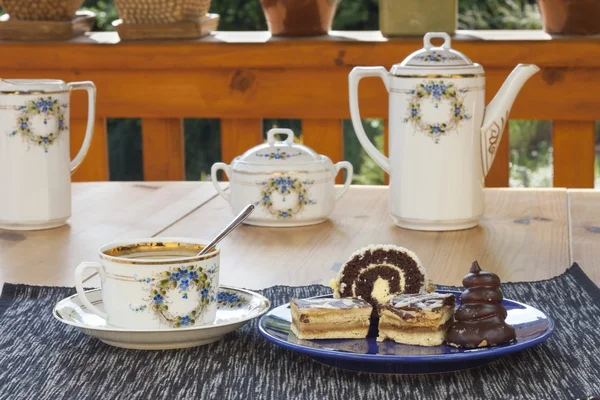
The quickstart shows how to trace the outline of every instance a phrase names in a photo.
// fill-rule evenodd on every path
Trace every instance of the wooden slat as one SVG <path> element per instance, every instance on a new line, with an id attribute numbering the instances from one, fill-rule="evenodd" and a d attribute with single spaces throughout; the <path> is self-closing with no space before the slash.
<path id="1" fill-rule="evenodd" d="M 162 181 L 185 180 L 184 141 L 182 119 L 152 119 L 144 118 L 142 122 L 143 169 L 145 181 Z"/>
<path id="2" fill-rule="evenodd" d="M 499 146 L 498 147 L 496 156 L 492 165 L 485 179 L 485 187 L 509 187 L 509 172 L 510 139 L 508 123 L 505 129 Z"/>
<path id="3" fill-rule="evenodd" d="M 349 119 L 348 94 L 348 75 L 350 67 L 312 69 L 300 68 L 256 69 L 210 69 L 162 71 L 132 70 L 115 71 L 105 70 L 74 71 L 70 69 L 36 70 L 16 70 L 0 69 L 2 78 L 41 78 L 50 76 L 67 80 L 86 79 L 94 81 L 98 88 L 97 112 L 99 117 L 179 118 L 183 117 L 240 119 L 266 117 L 312 119 Z M 597 95 L 600 91 L 600 68 L 592 69 L 546 69 L 535 75 L 527 82 L 518 96 L 510 116 L 516 119 L 600 120 Z M 363 118 L 386 118 L 388 111 L 388 96 L 380 80 L 366 79 L 360 84 L 360 105 Z M 487 69 L 486 96 L 489 101 L 509 74 L 511 69 Z M 87 111 L 84 104 L 72 104 L 72 117 L 85 119 Z M 168 99 L 159 102 L 158 97 Z"/>
<path id="4" fill-rule="evenodd" d="M 258 145 L 262 142 L 263 134 L 262 119 L 223 119 L 221 122 L 221 158 L 223 162 L 230 163 L 233 158 L 242 154 L 247 150 L 254 146 Z"/>
<path id="5" fill-rule="evenodd" d="M 302 121 L 302 125 L 303 143 L 314 150 L 318 153 L 328 156 L 335 163 L 343 160 L 343 128 L 341 120 L 331 119 L 313 119 Z"/>
<path id="6" fill-rule="evenodd" d="M 341 120 L 329 119 L 316 119 L 312 120 L 302 120 L 302 127 L 303 143 L 314 150 L 318 153 L 328 156 L 335 163 L 344 160 L 343 126 Z M 343 183 L 343 173 L 340 173 L 336 178 L 337 183 Z"/>
<path id="7" fill-rule="evenodd" d="M 267 68 L 296 67 L 300 64 L 305 67 L 320 68 L 360 65 L 384 65 L 388 67 L 401 61 L 404 57 L 423 46 L 422 37 L 385 39 L 379 32 L 369 31 L 354 32 L 336 31 L 329 36 L 298 38 L 274 38 L 267 32 L 220 32 L 198 41 L 152 41 L 120 43 L 116 32 L 92 33 L 91 37 L 81 37 L 71 41 L 43 43 L 0 42 L 3 55 L 0 59 L 0 69 L 8 68 L 39 69 L 52 70 L 58 64 L 76 70 L 114 70 L 142 68 L 167 71 L 177 69 L 214 68 Z M 541 31 L 459 31 L 452 39 L 452 46 L 488 68 L 511 67 L 519 63 L 533 63 L 542 66 L 565 67 L 600 67 L 600 56 L 597 36 L 567 36 L 553 37 Z"/>
<path id="8" fill-rule="evenodd" d="M 337 204 L 329 222 L 313 226 L 293 229 L 265 228 L 246 226 L 240 227 L 221 242 L 221 283 L 256 288 L 268 287 L 275 284 L 300 285 L 317 283 L 327 284 L 341 266 L 356 249 L 370 244 L 387 243 L 404 246 L 416 252 L 436 283 L 460 285 L 473 260 L 478 260 L 486 270 L 498 273 L 504 281 L 527 281 L 551 278 L 563 272 L 569 265 L 567 222 L 567 195 L 564 189 L 531 190 L 513 189 L 486 189 L 486 210 L 479 227 L 458 232 L 421 232 L 405 230 L 395 226 L 388 214 L 388 188 L 379 186 L 354 186 Z M 164 234 L 214 236 L 231 218 L 231 211 L 228 203 L 222 198 L 216 198 L 164 232 Z"/>
<path id="9" fill-rule="evenodd" d="M 571 238 L 572 262 L 577 262 L 590 278 L 600 287 L 600 206 L 600 191 L 580 189 L 581 190 L 569 190 L 569 208 L 570 214 Z"/>
<path id="10" fill-rule="evenodd" d="M 84 160 L 79 168 L 72 176 L 72 181 L 76 182 L 95 181 L 109 181 L 108 145 L 107 140 L 106 119 L 99 118 L 95 120 L 94 129 L 94 134 L 90 148 Z M 70 122 L 70 144 L 71 158 L 74 158 L 82 145 L 85 135 L 87 124 L 87 120 L 81 120 L 75 119 Z"/>
<path id="11" fill-rule="evenodd" d="M 97 249 L 102 245 L 110 242 L 134 238 L 148 238 L 156 235 L 215 196 L 216 192 L 212 184 L 203 182 L 143 183 L 98 182 L 94 183 L 77 183 L 73 185 L 72 216 L 67 225 L 52 230 L 32 231 L 0 231 L 0 282 L 24 283 L 42 285 L 53 285 L 74 286 L 74 269 L 81 261 L 98 261 Z M 198 233 L 190 237 L 198 237 Z"/>
<path id="12" fill-rule="evenodd" d="M 553 129 L 553 146 L 554 182 L 554 187 L 583 188 L 594 188 L 595 140 L 595 123 L 591 121 L 558 121 L 554 120 L 552 125 Z"/>

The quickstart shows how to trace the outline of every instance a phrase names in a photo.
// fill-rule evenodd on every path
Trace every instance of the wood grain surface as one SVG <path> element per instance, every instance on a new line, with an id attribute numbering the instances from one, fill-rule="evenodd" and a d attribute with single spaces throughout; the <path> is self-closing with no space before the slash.
<path id="1" fill-rule="evenodd" d="M 87 154 L 78 169 L 72 176 L 72 182 L 109 181 L 108 143 L 106 119 L 98 118 L 94 124 L 94 131 L 91 144 Z M 87 125 L 87 120 L 72 119 L 70 123 L 69 133 L 70 135 L 70 151 L 71 159 L 75 158 L 80 149 L 84 139 Z"/>
<path id="2" fill-rule="evenodd" d="M 142 120 L 142 146 L 145 157 L 143 157 L 143 172 L 145 181 L 172 181 L 185 179 L 184 137 L 182 120 L 177 118 L 165 119 L 152 119 L 146 118 Z"/>
<path id="3" fill-rule="evenodd" d="M 566 189 L 537 190 L 491 189 L 486 190 L 486 211 L 479 227 L 469 230 L 443 233 L 410 231 L 396 227 L 388 216 L 388 189 L 384 187 L 353 186 L 340 201 L 329 221 L 316 226 L 297 228 L 266 228 L 242 226 L 221 243 L 221 280 L 223 284 L 260 288 L 277 284 L 298 285 L 317 283 L 326 284 L 354 251 L 369 244 L 389 243 L 407 247 L 417 253 L 436 283 L 460 284 L 472 261 L 478 260 L 484 269 L 498 273 L 504 281 L 525 281 L 545 279 L 558 275 L 569 267 L 569 257 L 566 198 Z M 195 233 L 206 238 L 213 237 L 232 217 L 227 201 L 217 197 L 165 231 L 166 235 L 186 236 Z"/>
<path id="4" fill-rule="evenodd" d="M 62 69 L 57 65 L 52 69 L 8 69 L 0 67 L 0 75 L 4 78 L 43 78 L 49 76 L 67 81 L 92 80 L 97 87 L 98 93 L 96 113 L 98 117 L 125 118 L 273 118 L 336 119 L 349 118 L 348 95 L 348 75 L 353 67 L 345 66 L 326 68 L 293 68 L 251 69 L 239 68 L 185 69 L 168 71 L 139 69 L 107 70 L 97 69 L 82 71 L 71 69 Z M 600 118 L 596 93 L 600 92 L 600 68 L 569 69 L 565 68 L 547 68 L 532 77 L 521 90 L 511 111 L 510 118 L 519 119 L 595 120 Z M 359 95 L 362 118 L 385 118 L 388 113 L 388 96 L 381 81 L 372 79 L 361 80 Z M 486 66 L 486 98 L 489 102 L 513 68 L 494 68 Z M 87 107 L 80 103 L 72 104 L 71 115 L 76 118 L 86 119 Z M 167 97 L 168 101 L 148 100 Z"/>
<path id="5" fill-rule="evenodd" d="M 600 191 L 596 190 L 574 189 L 568 192 L 569 199 L 570 219 L 571 230 L 570 234 L 571 240 L 572 258 L 573 262 L 577 262 L 586 273 L 596 284 L 600 286 Z"/>
<path id="6" fill-rule="evenodd" d="M 553 177 L 553 187 L 561 187 L 593 188 L 595 171 L 594 167 L 595 159 L 595 121 L 552 121 L 552 128 L 553 152 L 553 164 L 555 165 Z"/>
<path id="7" fill-rule="evenodd" d="M 498 273 L 503 281 L 525 281 L 547 279 L 562 273 L 573 261 L 577 262 L 596 283 L 600 284 L 600 218 L 597 205 L 600 201 L 600 191 L 552 189 L 486 189 L 486 210 L 479 226 L 473 229 L 455 232 L 416 232 L 395 227 L 388 215 L 388 189 L 384 187 L 353 186 L 339 202 L 329 221 L 315 226 L 296 228 L 266 228 L 242 226 L 222 242 L 221 283 L 257 289 L 277 284 L 298 285 L 317 283 L 326 284 L 354 251 L 363 246 L 376 243 L 390 243 L 410 248 L 418 254 L 434 281 L 438 283 L 459 285 L 473 260 L 477 259 L 484 269 Z M 73 215 L 68 226 L 50 230 L 32 232 L 0 231 L 0 282 L 14 282 L 49 285 L 73 285 L 73 270 L 80 261 L 97 261 L 97 247 L 118 239 L 155 236 L 178 236 L 210 239 L 233 218 L 228 203 L 220 197 L 216 197 L 214 189 L 209 183 L 178 182 L 174 183 L 78 183 L 73 185 Z M 572 257 L 570 253 L 569 237 L 572 241 Z M 569 217 L 572 224 L 569 236 Z"/>
<path id="8" fill-rule="evenodd" d="M 39 231 L 12 231 L 0 230 L 0 282 L 28 283 L 42 285 L 74 285 L 73 275 L 75 267 L 82 261 L 98 261 L 97 249 L 102 245 L 117 240 L 155 236 L 171 225 L 215 196 L 216 192 L 211 184 L 194 182 L 164 183 L 116 183 L 81 183 L 73 185 L 73 206 L 72 215 L 68 225 L 55 229 Z"/>
<path id="9" fill-rule="evenodd" d="M 223 119 L 221 122 L 221 153 L 223 162 L 230 163 L 236 157 L 241 155 L 249 149 L 263 142 L 263 130 L 262 121 L 259 117 L 255 119 Z"/>
<path id="10" fill-rule="evenodd" d="M 94 32 L 90 35 L 69 41 L 52 43 L 36 42 L 26 44 L 2 41 L 3 55 L 0 59 L 0 68 L 15 68 L 14 60 L 20 60 L 19 67 L 26 69 L 52 69 L 59 63 L 77 70 L 101 69 L 106 70 L 134 69 L 142 65 L 147 69 L 162 70 L 208 68 L 266 68 L 297 67 L 300 61 L 303 67 L 321 68 L 362 65 L 384 65 L 388 67 L 403 60 L 406 56 L 423 46 L 423 37 L 384 38 L 379 31 L 331 31 L 329 36 L 296 38 L 274 38 L 267 31 L 257 32 L 216 32 L 200 40 L 173 41 L 159 40 L 140 42 L 120 42 L 116 32 Z M 598 35 L 591 36 L 577 35 L 572 36 L 550 35 L 540 30 L 490 31 L 459 31 L 452 39 L 452 46 L 485 67 L 512 67 L 519 63 L 532 63 L 542 67 L 598 67 L 600 63 L 600 53 L 598 49 Z"/>

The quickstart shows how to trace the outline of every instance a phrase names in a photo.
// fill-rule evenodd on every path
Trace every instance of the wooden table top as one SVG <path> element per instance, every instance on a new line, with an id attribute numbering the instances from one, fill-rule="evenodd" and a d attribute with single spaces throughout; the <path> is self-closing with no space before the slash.
<path id="1" fill-rule="evenodd" d="M 498 273 L 503 281 L 525 281 L 547 279 L 560 274 L 576 261 L 596 284 L 600 284 L 600 206 L 600 191 L 553 189 L 486 189 L 486 212 L 479 226 L 469 230 L 443 233 L 410 231 L 396 227 L 388 215 L 388 187 L 353 186 L 337 205 L 329 221 L 315 226 L 296 228 L 265 228 L 242 226 L 221 243 L 221 284 L 257 289 L 279 284 L 286 285 L 327 284 L 339 268 L 356 249 L 369 244 L 390 243 L 409 248 L 416 252 L 436 283 L 459 285 L 473 260 L 478 260 L 484 269 Z M 103 244 L 119 239 L 161 236 L 192 237 L 210 239 L 230 221 L 232 214 L 226 201 L 217 196 L 212 184 L 200 182 L 142 183 L 73 183 L 73 215 L 67 226 L 51 230 L 30 232 L 0 231 L 0 282 L 74 286 L 73 271 L 80 261 L 98 261 L 97 249 Z M 97 277 L 87 282 L 91 287 L 99 284 Z"/>

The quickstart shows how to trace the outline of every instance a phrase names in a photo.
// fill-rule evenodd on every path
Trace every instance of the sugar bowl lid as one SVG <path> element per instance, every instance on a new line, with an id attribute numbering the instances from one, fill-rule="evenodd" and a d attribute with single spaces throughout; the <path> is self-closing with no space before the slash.
<path id="1" fill-rule="evenodd" d="M 241 163 L 262 166 L 271 166 L 284 167 L 287 165 L 311 164 L 322 161 L 323 157 L 304 145 L 294 143 L 294 134 L 291 129 L 275 128 L 268 131 L 267 136 L 267 143 L 256 146 L 250 149 L 236 159 L 237 164 Z M 274 135 L 279 134 L 284 135 L 284 140 L 278 141 Z"/>
<path id="2" fill-rule="evenodd" d="M 69 89 L 67 84 L 63 80 L 45 79 L 0 79 L 0 94 L 5 93 L 20 93 L 24 94 L 35 93 L 53 93 L 65 91 Z"/>
<path id="3" fill-rule="evenodd" d="M 424 47 L 414 52 L 407 57 L 400 63 L 393 66 L 390 72 L 394 75 L 424 75 L 428 74 L 443 73 L 445 69 L 452 73 L 462 73 L 463 69 L 467 73 L 479 74 L 484 72 L 482 66 L 472 62 L 467 56 L 451 47 L 451 38 L 449 34 L 442 32 L 431 32 L 424 35 Z M 431 39 L 442 39 L 443 43 L 439 46 L 432 45 Z"/>

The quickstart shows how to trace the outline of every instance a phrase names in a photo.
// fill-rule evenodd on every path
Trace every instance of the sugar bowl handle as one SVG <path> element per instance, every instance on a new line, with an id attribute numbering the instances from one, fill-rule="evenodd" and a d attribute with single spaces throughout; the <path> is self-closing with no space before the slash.
<path id="1" fill-rule="evenodd" d="M 102 318 L 107 319 L 108 315 L 100 310 L 96 307 L 89 301 L 83 288 L 83 274 L 85 270 L 89 269 L 93 269 L 97 270 L 102 282 L 104 282 L 105 278 L 105 274 L 104 267 L 100 263 L 94 262 L 83 262 L 76 267 L 75 274 L 75 285 L 78 296 L 80 300 L 83 305 L 92 312 Z"/>
<path id="2" fill-rule="evenodd" d="M 215 188 L 220 195 L 231 204 L 231 197 L 229 192 L 225 192 L 220 186 L 219 182 L 217 178 L 217 171 L 222 170 L 230 181 L 231 179 L 231 171 L 229 165 L 221 162 L 218 162 L 212 165 L 211 172 L 211 180 Z"/>
<path id="3" fill-rule="evenodd" d="M 336 176 L 342 168 L 346 170 L 346 178 L 342 188 L 336 191 L 336 201 L 340 199 L 344 195 L 348 189 L 352 181 L 353 175 L 353 167 L 351 163 L 347 161 L 341 161 L 334 165 Z"/>
<path id="4" fill-rule="evenodd" d="M 95 119 L 96 91 L 94 83 L 90 81 L 85 81 L 83 82 L 76 82 L 68 83 L 67 86 L 69 90 L 86 90 L 88 93 L 88 115 L 87 126 L 85 135 L 82 146 L 74 159 L 70 162 L 71 174 L 72 174 L 78 169 L 86 155 L 90 147 L 94 131 Z"/>
<path id="5" fill-rule="evenodd" d="M 294 144 L 294 134 L 291 129 L 283 128 L 275 128 L 268 131 L 267 136 L 267 141 L 270 146 L 273 146 L 277 141 L 274 135 L 278 134 L 287 135 L 284 141 L 286 145 L 291 146 Z"/>

